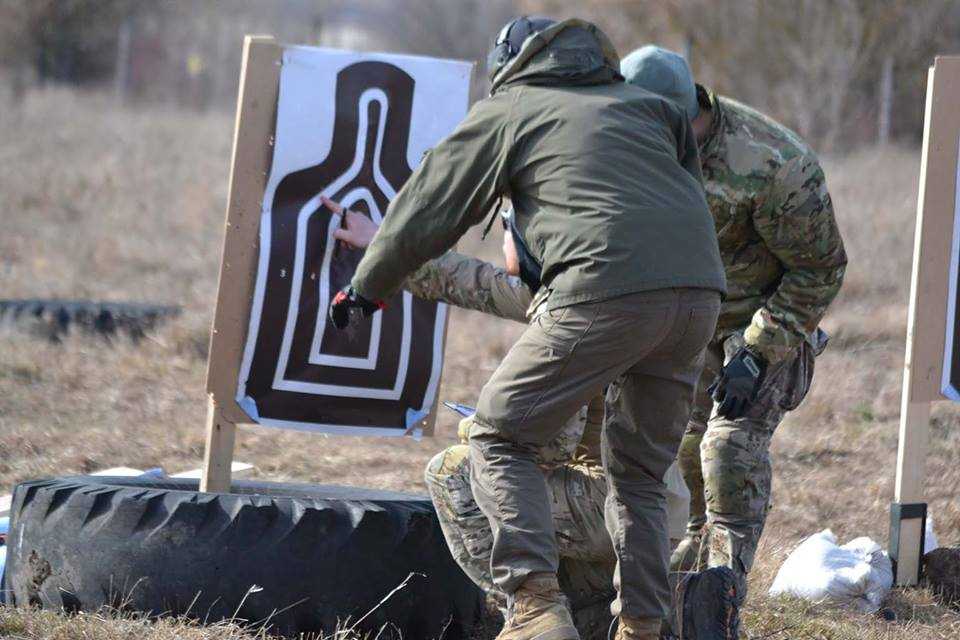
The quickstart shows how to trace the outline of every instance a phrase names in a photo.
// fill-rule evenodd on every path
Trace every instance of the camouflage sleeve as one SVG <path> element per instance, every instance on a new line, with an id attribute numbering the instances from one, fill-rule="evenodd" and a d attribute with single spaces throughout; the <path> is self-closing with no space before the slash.
<path id="1" fill-rule="evenodd" d="M 834 215 L 831 199 L 826 187 L 824 174 L 815 156 L 805 155 L 790 160 L 778 171 L 767 197 L 754 213 L 753 224 L 768 248 L 781 262 L 784 272 L 778 287 L 754 316 L 744 335 L 747 344 L 771 362 L 783 359 L 818 325 L 829 305 L 840 289 L 847 261 L 843 243 Z"/>
<path id="2" fill-rule="evenodd" d="M 529 288 L 516 277 L 508 275 L 506 271 L 481 260 L 453 252 L 449 252 L 428 262 L 406 279 L 405 288 L 419 298 L 446 302 L 462 308 L 479 311 L 502 318 L 527 323 L 526 312 L 532 299 L 532 294 Z"/>

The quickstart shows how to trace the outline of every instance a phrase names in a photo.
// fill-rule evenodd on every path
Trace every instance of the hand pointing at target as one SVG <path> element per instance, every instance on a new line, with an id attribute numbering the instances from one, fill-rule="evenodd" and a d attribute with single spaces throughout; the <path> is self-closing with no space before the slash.
<path id="1" fill-rule="evenodd" d="M 322 195 L 321 200 L 324 205 L 336 214 L 343 216 L 342 226 L 334 230 L 333 235 L 335 239 L 354 249 L 365 248 L 369 245 L 378 229 L 378 225 L 365 215 L 344 208 L 338 203 Z"/>
<path id="2" fill-rule="evenodd" d="M 324 196 L 320 196 L 322 203 L 333 212 L 344 217 L 345 226 L 335 229 L 333 234 L 336 239 L 352 248 L 363 248 L 367 247 L 379 227 L 363 214 L 345 209 L 338 203 Z M 354 310 L 359 311 L 365 319 L 386 305 L 381 301 L 371 301 L 363 297 L 348 285 L 336 294 L 329 307 L 329 316 L 336 329 L 343 330 L 349 326 Z"/>

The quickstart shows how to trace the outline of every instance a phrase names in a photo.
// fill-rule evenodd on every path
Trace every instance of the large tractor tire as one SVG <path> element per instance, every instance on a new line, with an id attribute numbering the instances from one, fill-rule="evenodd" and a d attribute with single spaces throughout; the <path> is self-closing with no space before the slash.
<path id="1" fill-rule="evenodd" d="M 427 497 L 351 487 L 235 481 L 231 493 L 199 493 L 196 480 L 80 476 L 25 482 L 15 489 L 4 587 L 15 604 L 91 612 L 105 606 L 157 615 L 185 615 L 210 621 L 232 618 L 254 624 L 267 624 L 274 633 L 330 632 L 359 621 L 358 631 L 378 630 L 384 625 L 406 639 L 467 638 L 483 610 L 482 594 L 459 569 L 448 552 L 433 508 Z M 379 602 L 412 574 L 407 584 L 378 606 Z"/>

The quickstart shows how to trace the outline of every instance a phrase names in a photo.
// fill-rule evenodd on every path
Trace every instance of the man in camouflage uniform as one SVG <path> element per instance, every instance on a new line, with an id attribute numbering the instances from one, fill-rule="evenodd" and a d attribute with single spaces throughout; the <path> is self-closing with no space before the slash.
<path id="1" fill-rule="evenodd" d="M 559 583 L 569 601 L 576 626 L 583 640 L 606 640 L 611 619 L 610 604 L 615 596 L 611 583 L 616 558 L 602 517 L 607 488 L 601 462 L 600 443 L 604 406 L 603 395 L 599 395 L 567 421 L 559 436 L 538 451 L 538 460 L 546 478 L 561 561 L 558 573 Z M 506 269 L 452 251 L 427 263 L 405 281 L 405 289 L 422 299 L 439 301 L 526 324 L 535 291 L 521 280 L 518 256 L 511 232 L 505 229 L 503 250 Z M 485 516 L 480 511 L 471 491 L 468 438 L 472 417 L 461 420 L 458 432 L 460 442 L 437 454 L 427 465 L 425 479 L 451 553 L 466 574 L 492 598 L 502 610 L 506 608 L 506 596 L 494 585 L 490 571 L 492 532 Z M 671 548 L 675 547 L 684 535 L 689 514 L 689 494 L 676 463 L 666 472 L 667 507 Z M 376 232 L 376 224 L 362 214 L 347 211 L 345 227 L 334 231 L 334 236 L 354 248 L 365 248 Z M 338 204 L 326 199 L 327 206 L 339 213 L 344 213 Z"/>
<path id="2" fill-rule="evenodd" d="M 841 285 L 847 260 L 822 170 L 815 154 L 796 134 L 751 108 L 695 85 L 686 62 L 677 54 L 649 45 L 623 59 L 621 69 L 627 81 L 674 100 L 688 111 L 698 143 L 707 201 L 714 217 L 728 284 L 714 340 L 710 343 L 692 415 L 680 449 L 679 463 L 693 500 L 687 534 L 670 559 L 673 572 L 687 572 L 703 566 L 729 566 L 739 578 L 741 599 L 745 593 L 745 584 L 770 505 L 771 473 L 769 446 L 774 432 L 786 413 L 800 405 L 811 383 L 815 358 L 827 341 L 817 326 Z"/>

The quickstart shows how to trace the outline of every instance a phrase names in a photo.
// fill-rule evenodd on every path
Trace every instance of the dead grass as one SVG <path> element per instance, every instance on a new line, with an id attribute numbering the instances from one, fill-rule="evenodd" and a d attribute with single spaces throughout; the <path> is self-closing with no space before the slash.
<path id="1" fill-rule="evenodd" d="M 214 300 L 232 121 L 227 115 L 200 116 L 163 110 L 125 111 L 99 96 L 50 91 L 30 95 L 23 109 L 0 111 L 0 297 L 57 296 L 181 304 L 185 314 L 135 346 L 127 340 L 76 335 L 57 346 L 10 328 L 0 329 L 0 488 L 37 476 L 83 472 L 120 464 L 177 471 L 200 465 L 203 445 L 204 383 L 207 333 Z M 925 640 L 960 637 L 960 616 L 938 605 L 924 590 L 893 594 L 890 605 L 899 618 L 893 622 L 763 596 L 787 553 L 805 536 L 830 526 L 843 541 L 862 534 L 886 542 L 896 452 L 898 407 L 919 156 L 915 150 L 873 149 L 827 163 L 827 174 L 851 259 L 846 283 L 825 324 L 834 339 L 821 360 L 810 399 L 786 421 L 774 442 L 775 500 L 761 548 L 745 617 L 749 638 L 881 639 L 910 637 Z M 264 477 L 311 482 L 332 482 L 421 491 L 421 470 L 430 456 L 455 438 L 456 417 L 444 410 L 438 419 L 438 438 L 421 442 L 312 436 L 263 428 L 241 428 L 235 457 L 254 463 Z M 240 638 L 235 627 L 207 627 L 88 615 L 64 618 L 47 613 L 0 610 L 0 638 Z M 470 404 L 521 328 L 457 310 L 451 320 L 441 397 Z M 960 544 L 960 415 L 951 405 L 936 408 L 927 489 L 941 543 Z M 479 243 L 475 230 L 465 243 L 467 250 L 496 258 L 498 240 Z"/>
<path id="2" fill-rule="evenodd" d="M 108 613 L 81 613 L 67 617 L 51 611 L 0 608 L 0 637 L 18 640 L 88 640 L 94 638 L 98 640 L 129 640 L 135 638 L 139 640 L 254 640 L 257 636 L 231 624 L 225 623 L 204 626 L 188 620 L 170 619 L 151 621 L 142 617 Z"/>
<path id="3" fill-rule="evenodd" d="M 224 621 L 206 624 L 187 618 L 168 618 L 152 619 L 142 615 L 108 610 L 95 613 L 78 613 L 65 616 L 57 612 L 32 609 L 0 608 L 0 638 L 14 640 L 271 640 L 277 636 L 271 634 L 268 627 L 254 631 L 233 621 Z M 361 635 L 353 631 L 347 623 L 328 635 L 304 634 L 298 640 L 384 640 L 395 636 L 389 627 L 384 627 L 381 635 L 370 633 Z"/>

